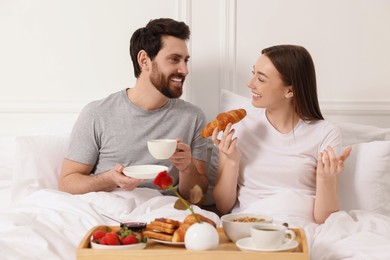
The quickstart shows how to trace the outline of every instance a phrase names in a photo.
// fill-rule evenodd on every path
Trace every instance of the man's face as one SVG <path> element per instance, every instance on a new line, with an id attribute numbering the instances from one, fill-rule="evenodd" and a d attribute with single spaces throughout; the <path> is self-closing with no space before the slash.
<path id="1" fill-rule="evenodd" d="M 162 47 L 155 58 L 152 62 L 152 70 L 150 76 L 151 83 L 164 95 L 169 98 L 179 98 L 183 92 L 183 85 L 188 72 L 187 64 L 189 59 L 188 49 L 185 41 L 172 36 L 163 36 L 162 41 Z"/>

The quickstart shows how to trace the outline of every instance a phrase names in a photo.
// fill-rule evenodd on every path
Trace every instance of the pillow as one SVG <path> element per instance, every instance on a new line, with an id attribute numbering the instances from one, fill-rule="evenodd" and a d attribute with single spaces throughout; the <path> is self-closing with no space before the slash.
<path id="1" fill-rule="evenodd" d="M 390 128 L 382 128 L 370 125 L 359 124 L 346 122 L 333 122 L 340 130 L 342 137 L 344 146 L 348 146 L 360 143 L 364 143 L 374 141 L 379 141 L 390 140 Z"/>
<path id="2" fill-rule="evenodd" d="M 15 166 L 13 176 L 13 180 L 11 188 L 11 196 L 14 201 L 22 198 L 35 191 L 46 188 L 53 189 L 58 189 L 58 180 L 61 170 L 62 162 L 68 147 L 69 135 L 64 135 L 60 136 L 54 135 L 38 135 L 34 136 L 17 136 L 15 142 Z"/>
<path id="3" fill-rule="evenodd" d="M 222 89 L 221 92 L 220 101 L 219 112 L 224 112 L 235 109 L 242 108 L 247 109 L 245 110 L 250 110 L 254 109 L 253 105 L 251 103 L 251 99 L 232 92 L 227 90 Z"/>
<path id="4" fill-rule="evenodd" d="M 15 139 L 14 137 L 6 136 L 1 136 L 0 139 L 0 180 L 11 180 L 12 178 L 12 173 L 13 169 L 12 168 L 14 164 L 15 144 Z"/>
<path id="5" fill-rule="evenodd" d="M 340 174 L 339 193 L 340 203 L 342 209 L 347 211 L 356 209 L 372 211 L 390 216 L 390 141 L 375 141 L 371 142 L 352 145 L 352 152 L 350 156 L 346 161 L 344 171 Z"/>

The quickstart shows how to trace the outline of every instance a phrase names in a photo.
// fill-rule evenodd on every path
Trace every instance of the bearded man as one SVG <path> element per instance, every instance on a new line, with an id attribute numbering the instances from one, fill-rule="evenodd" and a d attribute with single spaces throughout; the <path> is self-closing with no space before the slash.
<path id="1" fill-rule="evenodd" d="M 137 29 L 132 36 L 130 42 L 130 54 L 133 64 L 136 81 L 135 86 L 112 94 L 101 100 L 91 102 L 83 108 L 73 128 L 69 143 L 68 151 L 64 159 L 59 184 L 60 190 L 74 194 L 80 194 L 99 191 L 111 191 L 117 188 L 132 190 L 138 187 L 157 188 L 151 180 L 136 179 L 123 174 L 124 167 L 135 165 L 155 164 L 167 166 L 169 174 L 174 178 L 174 184 L 183 197 L 188 198 L 190 189 L 197 183 L 206 193 L 208 185 L 206 162 L 207 141 L 200 136 L 200 132 L 205 125 L 206 119 L 201 109 L 179 98 L 183 92 L 183 85 L 188 72 L 187 64 L 189 59 L 187 44 L 190 34 L 189 27 L 183 22 L 179 22 L 169 18 L 161 18 L 150 21 L 145 27 Z M 147 148 L 147 141 L 154 139 L 178 139 L 176 151 L 169 160 L 157 160 L 150 155 Z"/>

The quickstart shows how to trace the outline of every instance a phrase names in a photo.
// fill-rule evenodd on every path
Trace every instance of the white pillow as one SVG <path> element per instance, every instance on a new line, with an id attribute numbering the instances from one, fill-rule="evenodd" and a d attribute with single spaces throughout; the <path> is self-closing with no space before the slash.
<path id="1" fill-rule="evenodd" d="M 390 128 L 382 128 L 371 125 L 358 124 L 354 123 L 346 122 L 333 122 L 340 130 L 342 137 L 344 146 L 348 146 L 360 143 L 364 143 L 374 141 L 380 141 L 389 140 L 390 136 Z"/>
<path id="2" fill-rule="evenodd" d="M 376 141 L 372 142 L 356 144 L 352 146 L 352 153 L 345 163 L 345 168 L 340 176 L 339 191 L 339 196 L 342 209 L 347 211 L 356 209 L 367 210 L 383 214 L 390 216 L 390 141 Z"/>
<path id="3" fill-rule="evenodd" d="M 37 135 L 35 136 L 18 136 L 15 141 L 16 145 L 15 161 L 15 165 L 11 190 L 11 196 L 14 201 L 22 198 L 35 191 L 46 188 L 53 189 L 58 189 L 58 180 L 62 166 L 62 162 L 68 147 L 69 135 Z"/>
<path id="4" fill-rule="evenodd" d="M 1 136 L 0 139 L 0 180 L 11 180 L 12 178 L 12 173 L 14 164 L 15 150 L 15 139 L 14 137 L 6 136 Z"/>
<path id="5" fill-rule="evenodd" d="M 221 91 L 220 100 L 219 112 L 224 112 L 235 109 L 242 108 L 246 109 L 247 110 L 251 110 L 255 109 L 253 105 L 251 103 L 251 99 L 232 92 L 227 90 L 222 89 Z"/>

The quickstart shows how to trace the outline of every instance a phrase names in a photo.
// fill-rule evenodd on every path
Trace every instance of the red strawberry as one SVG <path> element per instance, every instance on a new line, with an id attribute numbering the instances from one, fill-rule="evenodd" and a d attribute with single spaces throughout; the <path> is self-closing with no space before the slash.
<path id="1" fill-rule="evenodd" d="M 105 236 L 101 238 L 100 241 L 97 242 L 102 245 L 107 245 L 106 238 Z"/>
<path id="2" fill-rule="evenodd" d="M 99 240 L 106 235 L 106 232 L 105 232 L 101 230 L 97 230 L 99 231 L 95 231 L 92 236 L 93 238 L 93 240 Z"/>
<path id="3" fill-rule="evenodd" d="M 142 242 L 143 238 L 143 233 L 141 232 L 136 232 L 134 233 L 136 237 L 139 242 Z"/>
<path id="4" fill-rule="evenodd" d="M 104 237 L 107 244 L 108 245 L 120 245 L 119 240 L 116 234 L 112 233 L 109 233 L 104 236 Z"/>
<path id="5" fill-rule="evenodd" d="M 130 235 L 122 239 L 122 244 L 125 245 L 131 244 L 135 244 L 139 242 L 135 235 Z"/>

